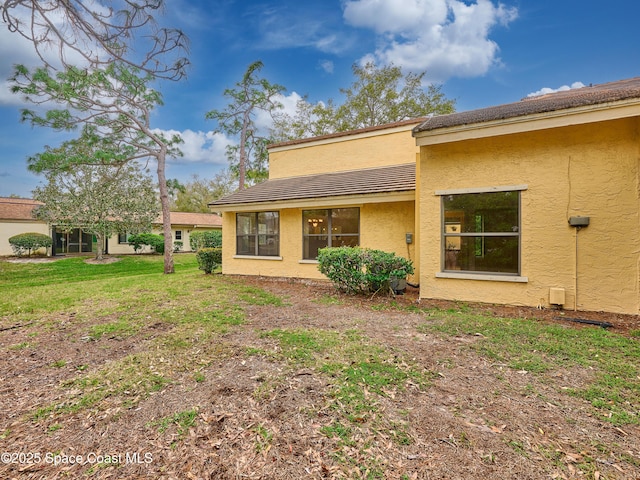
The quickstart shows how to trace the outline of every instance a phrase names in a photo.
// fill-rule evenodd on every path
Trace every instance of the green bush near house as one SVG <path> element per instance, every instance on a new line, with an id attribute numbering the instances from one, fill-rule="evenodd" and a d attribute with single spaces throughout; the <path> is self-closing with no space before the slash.
<path id="1" fill-rule="evenodd" d="M 160 254 L 164 254 L 164 238 L 162 235 L 149 233 L 141 233 L 139 234 L 134 234 L 129 236 L 128 240 L 129 244 L 133 246 L 135 252 L 137 253 L 142 247 L 146 245 L 152 248 L 156 253 Z"/>
<path id="2" fill-rule="evenodd" d="M 318 251 L 319 271 L 327 276 L 338 289 L 348 293 L 358 293 L 365 294 L 388 290 L 391 278 L 404 278 L 414 272 L 413 266 L 410 260 L 398 256 L 393 253 L 357 247 L 326 247 Z"/>
<path id="3" fill-rule="evenodd" d="M 27 252 L 30 257 L 32 252 L 42 248 L 48 248 L 52 246 L 52 239 L 47 235 L 34 232 L 29 232 L 16 235 L 9 238 L 8 240 L 15 254 L 20 256 Z"/>
<path id="4" fill-rule="evenodd" d="M 222 264 L 222 248 L 200 248 L 196 253 L 196 258 L 198 262 L 199 268 L 205 272 L 205 274 L 211 274 L 218 266 Z"/>
<path id="5" fill-rule="evenodd" d="M 200 231 L 192 232 L 190 236 L 190 246 L 192 251 L 197 251 L 203 248 L 218 248 L 222 247 L 222 232 L 218 230 L 211 230 L 207 231 Z"/>

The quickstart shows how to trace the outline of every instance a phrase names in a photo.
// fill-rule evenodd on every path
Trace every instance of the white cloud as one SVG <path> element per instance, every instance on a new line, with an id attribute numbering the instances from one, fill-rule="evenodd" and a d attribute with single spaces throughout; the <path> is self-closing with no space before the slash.
<path id="1" fill-rule="evenodd" d="M 270 50 L 311 47 L 322 52 L 336 54 L 348 50 L 355 40 L 334 28 L 334 23 L 339 22 L 339 17 L 333 18 L 322 4 L 310 5 L 301 2 L 298 6 L 283 6 L 283 5 L 264 7 L 260 5 L 250 10 L 256 19 L 258 32 L 261 37 L 258 43 L 260 48 Z"/>
<path id="2" fill-rule="evenodd" d="M 5 23 L 0 23 L 0 106 L 25 106 L 22 96 L 11 93 L 8 78 L 13 75 L 15 65 L 20 64 L 32 68 L 42 65 L 42 61 L 38 55 L 32 42 L 16 32 L 10 32 Z M 40 45 L 40 52 L 48 63 L 55 66 L 60 66 L 58 47 L 54 44 L 47 46 Z M 65 57 L 70 64 L 81 66 L 86 64 L 84 57 L 77 51 L 70 49 L 65 49 Z M 29 25 L 29 17 L 30 9 L 21 9 L 17 8 L 10 10 L 12 14 L 20 18 L 24 25 Z M 63 32 L 65 23 L 63 16 L 55 12 L 50 12 L 50 18 Z M 92 8 L 105 8 L 97 4 L 92 4 Z"/>
<path id="3" fill-rule="evenodd" d="M 529 93 L 526 97 L 534 97 L 554 93 L 563 91 L 567 91 L 573 89 L 578 89 L 587 86 L 581 82 L 573 82 L 570 86 L 564 85 L 558 88 L 554 89 L 547 87 L 545 87 L 535 92 Z"/>
<path id="4" fill-rule="evenodd" d="M 325 73 L 332 74 L 334 73 L 334 64 L 332 61 L 328 60 L 323 60 L 319 62 L 320 66 L 320 67 Z"/>
<path id="5" fill-rule="evenodd" d="M 375 52 L 368 54 L 365 58 L 380 64 L 393 64 L 412 71 L 427 70 L 427 77 L 432 81 L 443 81 L 451 77 L 468 77 L 484 75 L 492 66 L 499 64 L 499 46 L 488 37 L 491 29 L 498 25 L 507 25 L 517 17 L 517 9 L 494 4 L 492 0 L 478 0 L 474 3 L 468 4 L 461 0 L 350 0 L 345 3 L 344 18 L 350 25 L 371 29 L 380 35 L 379 46 Z"/>
<path id="6" fill-rule="evenodd" d="M 303 98 L 296 92 L 292 92 L 291 94 L 285 96 L 283 95 L 278 95 L 273 99 L 280 103 L 283 108 L 277 112 L 282 113 L 292 116 L 295 114 L 298 101 Z M 273 119 L 269 113 L 258 109 L 256 112 L 255 122 L 259 135 L 267 135 L 273 124 Z"/>
<path id="7" fill-rule="evenodd" d="M 0 25 L 0 105 L 11 105 L 13 106 L 24 105 L 22 98 L 18 95 L 11 93 L 8 79 L 13 73 L 15 64 L 23 64 L 31 67 L 38 64 L 39 60 L 34 50 L 32 43 L 28 41 L 18 34 L 10 32 L 4 25 Z"/>
<path id="8" fill-rule="evenodd" d="M 178 134 L 184 141 L 179 147 L 184 156 L 169 161 L 175 163 L 206 163 L 224 165 L 227 163 L 226 154 L 226 147 L 234 142 L 223 134 L 210 131 L 206 132 L 198 131 L 193 131 L 189 129 L 181 131 L 175 130 L 165 130 L 155 129 L 154 132 L 161 133 L 168 138 Z"/>
<path id="9" fill-rule="evenodd" d="M 426 25 L 442 24 L 446 22 L 448 11 L 446 0 L 352 0 L 345 3 L 344 17 L 350 25 L 367 28 L 372 28 L 377 34 L 406 32 L 415 34 Z"/>

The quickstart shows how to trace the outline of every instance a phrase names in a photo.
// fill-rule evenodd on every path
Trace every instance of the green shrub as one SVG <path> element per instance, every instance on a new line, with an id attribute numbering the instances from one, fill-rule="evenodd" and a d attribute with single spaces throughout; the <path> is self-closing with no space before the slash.
<path id="1" fill-rule="evenodd" d="M 145 245 L 150 247 L 154 251 L 159 254 L 164 254 L 164 237 L 163 235 L 148 233 L 141 233 L 139 234 L 134 234 L 129 236 L 128 241 L 133 247 L 136 253 Z"/>
<path id="2" fill-rule="evenodd" d="M 47 235 L 33 232 L 29 232 L 16 235 L 9 238 L 9 242 L 15 254 L 20 256 L 21 255 L 28 251 L 28 255 L 30 256 L 32 252 L 42 248 L 48 248 L 52 246 L 52 239 Z"/>
<path id="3" fill-rule="evenodd" d="M 318 250 L 319 271 L 328 277 L 337 288 L 347 293 L 359 293 L 366 294 L 374 292 L 389 290 L 389 282 L 391 277 L 404 278 L 414 272 L 412 262 L 402 257 L 397 256 L 393 253 L 370 249 L 365 249 L 358 247 L 329 247 Z"/>
<path id="4" fill-rule="evenodd" d="M 196 253 L 196 257 L 198 262 L 199 268 L 205 272 L 205 274 L 211 274 L 218 266 L 222 264 L 222 248 L 200 248 Z"/>
<path id="5" fill-rule="evenodd" d="M 203 248 L 218 248 L 222 247 L 222 232 L 219 230 L 210 230 L 206 231 L 200 231 L 192 232 L 190 236 L 190 246 L 192 251 L 197 251 Z"/>
<path id="6" fill-rule="evenodd" d="M 360 293 L 364 291 L 365 280 L 364 277 L 364 266 L 360 248 L 355 247 L 333 247 L 319 249 L 317 259 L 319 263 L 318 267 L 321 273 L 328 277 L 337 288 L 348 293 Z"/>
<path id="7" fill-rule="evenodd" d="M 174 252 L 178 252 L 182 251 L 183 246 L 183 242 L 181 241 L 175 241 L 173 245 L 173 250 Z"/>

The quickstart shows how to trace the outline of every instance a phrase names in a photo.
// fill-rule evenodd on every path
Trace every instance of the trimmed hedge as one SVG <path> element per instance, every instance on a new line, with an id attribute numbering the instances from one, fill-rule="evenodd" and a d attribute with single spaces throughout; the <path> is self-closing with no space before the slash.
<path id="1" fill-rule="evenodd" d="M 358 247 L 328 247 L 318 250 L 318 267 L 321 273 L 328 277 L 339 290 L 354 294 L 358 293 L 363 294 L 375 293 L 379 291 L 390 291 L 390 277 L 403 279 L 414 272 L 412 261 L 391 253 L 372 249 L 365 249 Z"/>
<path id="2" fill-rule="evenodd" d="M 164 254 L 164 237 L 163 235 L 148 233 L 142 233 L 140 234 L 130 235 L 128 239 L 128 243 L 132 245 L 136 253 L 144 246 L 146 245 L 152 248 L 156 253 L 160 254 Z"/>
<path id="3" fill-rule="evenodd" d="M 15 254 L 20 256 L 26 252 L 27 250 L 29 257 L 33 251 L 35 251 L 41 248 L 48 248 L 52 246 L 52 239 L 47 235 L 34 232 L 27 232 L 10 237 L 8 240 Z"/>
<path id="4" fill-rule="evenodd" d="M 196 258 L 198 262 L 199 268 L 205 272 L 205 274 L 211 274 L 218 266 L 222 264 L 222 248 L 200 248 L 196 253 Z"/>
<path id="5" fill-rule="evenodd" d="M 197 251 L 203 248 L 218 248 L 222 247 L 222 232 L 218 230 L 211 230 L 207 231 L 200 231 L 192 232 L 190 236 L 190 246 L 192 251 Z"/>

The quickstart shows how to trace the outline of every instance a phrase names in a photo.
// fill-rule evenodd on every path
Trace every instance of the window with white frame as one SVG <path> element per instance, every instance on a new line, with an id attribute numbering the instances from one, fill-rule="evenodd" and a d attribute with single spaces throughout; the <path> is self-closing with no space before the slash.
<path id="1" fill-rule="evenodd" d="M 325 247 L 354 246 L 359 245 L 359 213 L 359 208 L 336 208 L 332 209 L 325 209 L 305 210 L 302 215 L 303 231 L 303 259 L 317 259 L 318 249 Z"/>
<path id="2" fill-rule="evenodd" d="M 521 242 L 520 221 L 520 190 L 525 188 L 512 187 L 512 189 L 481 191 L 450 191 L 440 192 L 442 205 L 442 255 L 444 272 L 463 272 L 520 275 L 520 246 Z"/>
<path id="3" fill-rule="evenodd" d="M 273 211 L 266 211 L 264 212 L 244 212 L 236 214 L 236 255 L 259 256 L 279 256 L 279 212 Z"/>
<path id="4" fill-rule="evenodd" d="M 118 236 L 118 243 L 121 244 L 128 244 L 129 242 L 129 238 L 131 234 L 124 232 L 126 233 L 119 233 Z"/>
<path id="5" fill-rule="evenodd" d="M 182 231 L 180 230 L 176 230 L 175 233 L 175 240 L 179 241 L 182 240 Z"/>

